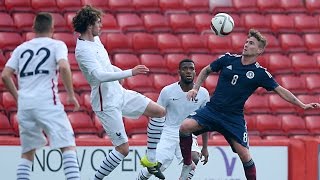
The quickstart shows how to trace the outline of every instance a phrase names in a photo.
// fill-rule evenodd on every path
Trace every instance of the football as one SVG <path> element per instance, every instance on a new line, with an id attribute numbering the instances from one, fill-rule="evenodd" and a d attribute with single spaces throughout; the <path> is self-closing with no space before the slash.
<path id="1" fill-rule="evenodd" d="M 213 32 L 215 34 L 219 36 L 225 36 L 231 33 L 234 27 L 234 21 L 232 17 L 229 14 L 225 13 L 217 13 L 211 20 L 211 29 Z"/>

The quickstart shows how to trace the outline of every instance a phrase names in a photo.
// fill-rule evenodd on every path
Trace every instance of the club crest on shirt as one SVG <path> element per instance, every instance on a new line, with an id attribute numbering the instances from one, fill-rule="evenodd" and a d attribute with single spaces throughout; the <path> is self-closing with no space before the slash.
<path id="1" fill-rule="evenodd" d="M 247 71 L 246 76 L 249 80 L 250 79 L 254 78 L 255 75 L 253 71 Z"/>

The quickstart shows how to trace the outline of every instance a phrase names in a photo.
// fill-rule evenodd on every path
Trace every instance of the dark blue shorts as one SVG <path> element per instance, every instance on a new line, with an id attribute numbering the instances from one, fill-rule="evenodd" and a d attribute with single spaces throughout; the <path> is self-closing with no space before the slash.
<path id="1" fill-rule="evenodd" d="M 195 119 L 203 128 L 202 130 L 192 133 L 196 135 L 197 135 L 210 131 L 216 131 L 222 134 L 226 139 L 231 146 L 233 151 L 235 152 L 235 150 L 232 145 L 230 139 L 234 139 L 235 140 L 242 145 L 247 148 L 249 148 L 249 142 L 247 130 L 245 121 L 243 115 L 228 113 L 228 114 L 216 111 L 217 110 L 210 109 L 206 106 L 204 107 L 199 109 L 187 117 L 190 118 Z"/>

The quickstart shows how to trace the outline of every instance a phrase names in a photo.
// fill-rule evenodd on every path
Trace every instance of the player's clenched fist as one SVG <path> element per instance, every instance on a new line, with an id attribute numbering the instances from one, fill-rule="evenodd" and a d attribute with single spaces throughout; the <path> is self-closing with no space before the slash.
<path id="1" fill-rule="evenodd" d="M 135 66 L 132 70 L 132 75 L 134 76 L 138 74 L 145 74 L 149 72 L 149 69 L 144 65 L 139 65 Z"/>

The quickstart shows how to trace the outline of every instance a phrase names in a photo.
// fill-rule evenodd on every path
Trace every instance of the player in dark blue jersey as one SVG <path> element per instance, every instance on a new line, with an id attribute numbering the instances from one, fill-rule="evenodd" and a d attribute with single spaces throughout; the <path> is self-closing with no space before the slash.
<path id="1" fill-rule="evenodd" d="M 196 135 L 204 132 L 213 131 L 220 132 L 226 139 L 234 152 L 238 154 L 243 164 L 245 175 L 248 180 L 256 180 L 256 168 L 249 151 L 248 138 L 245 119 L 243 113 L 244 104 L 248 98 L 258 87 L 262 87 L 269 91 L 274 91 L 287 101 L 304 109 L 316 108 L 320 107 L 320 103 L 313 103 L 305 104 L 301 101 L 289 91 L 278 84 L 267 70 L 259 65 L 256 61 L 257 57 L 264 52 L 267 42 L 265 38 L 257 31 L 252 29 L 249 33 L 243 49 L 242 55 L 234 55 L 227 53 L 216 60 L 209 65 L 202 69 L 198 77 L 197 81 L 192 90 L 188 92 L 187 96 L 189 100 L 195 100 L 200 86 L 211 72 L 219 72 L 219 79 L 215 90 L 210 100 L 205 107 L 199 109 L 190 115 L 185 119 L 180 127 L 180 144 L 182 155 L 184 159 L 184 163 L 181 174 L 180 180 L 186 180 L 188 173 L 195 167 L 191 160 L 191 155 L 192 133 Z"/>

